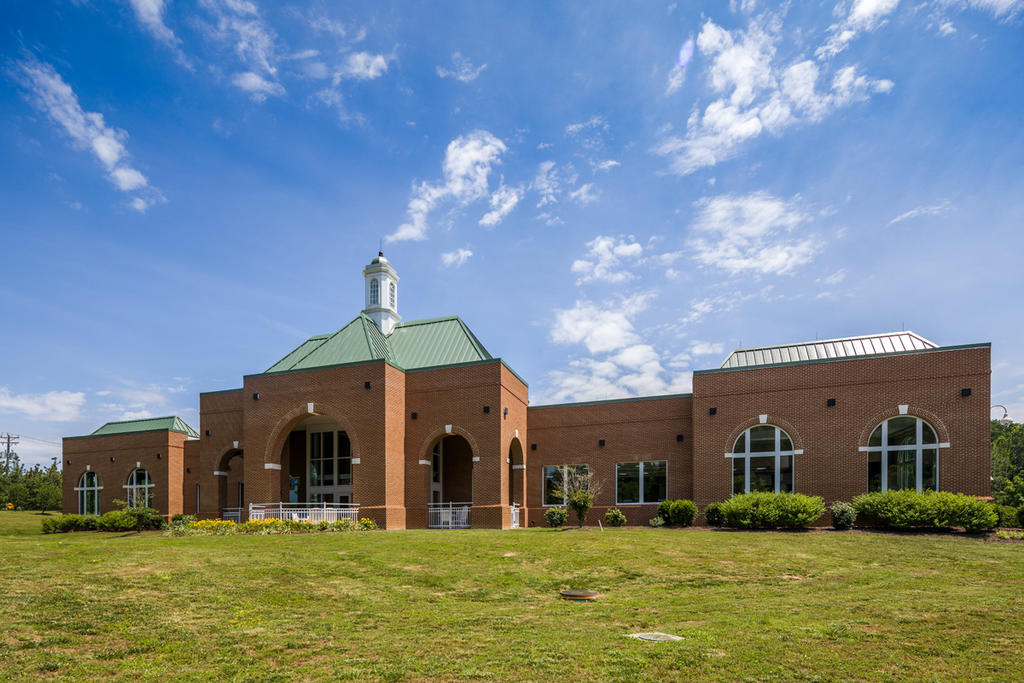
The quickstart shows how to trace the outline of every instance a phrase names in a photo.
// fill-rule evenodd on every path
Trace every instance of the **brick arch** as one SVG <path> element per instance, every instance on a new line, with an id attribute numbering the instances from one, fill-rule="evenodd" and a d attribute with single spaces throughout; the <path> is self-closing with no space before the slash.
<path id="1" fill-rule="evenodd" d="M 350 448 L 352 458 L 358 458 L 360 450 L 358 437 L 348 420 L 338 415 L 331 407 L 318 403 L 314 403 L 314 412 L 310 413 L 305 403 L 285 413 L 270 430 L 271 437 L 267 441 L 267 445 L 263 459 L 264 463 L 280 464 L 280 454 L 288 435 L 297 424 L 307 418 L 315 416 L 326 417 L 338 423 L 349 438 Z"/>
<path id="2" fill-rule="evenodd" d="M 480 453 L 479 447 L 476 440 L 468 430 L 455 424 L 451 424 L 451 432 L 447 432 L 443 426 L 434 430 L 425 438 L 417 452 L 420 455 L 426 454 L 437 440 L 446 436 L 457 435 L 462 437 L 469 443 L 473 455 L 477 457 Z"/>
<path id="3" fill-rule="evenodd" d="M 237 448 L 231 447 L 223 450 L 223 451 L 217 460 L 217 466 L 215 469 L 218 471 L 224 471 L 228 463 L 232 459 L 237 456 L 241 456 L 244 460 L 244 448 Z"/>
<path id="4" fill-rule="evenodd" d="M 793 444 L 794 450 L 802 450 L 804 447 L 802 439 L 798 429 L 789 421 L 779 417 L 768 414 L 767 419 L 763 424 L 760 420 L 760 416 L 750 418 L 740 423 L 730 434 L 721 453 L 727 453 L 731 452 L 736 440 L 742 432 L 749 428 L 761 425 L 778 427 L 788 434 Z"/>
<path id="5" fill-rule="evenodd" d="M 917 417 L 928 423 L 935 429 L 940 443 L 949 443 L 949 430 L 939 416 L 925 409 L 909 405 L 905 416 Z M 875 414 L 869 424 L 864 427 L 858 438 L 857 446 L 866 446 L 872 432 L 884 421 L 893 417 L 900 417 L 898 406 L 892 407 L 894 408 Z"/>

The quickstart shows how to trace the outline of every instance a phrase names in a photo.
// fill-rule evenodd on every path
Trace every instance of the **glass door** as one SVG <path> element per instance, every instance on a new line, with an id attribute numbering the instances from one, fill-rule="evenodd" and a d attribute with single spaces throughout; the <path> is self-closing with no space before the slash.
<path id="1" fill-rule="evenodd" d="M 307 429 L 307 503 L 352 503 L 352 483 L 351 452 L 349 440 L 345 432 L 314 426 Z"/>

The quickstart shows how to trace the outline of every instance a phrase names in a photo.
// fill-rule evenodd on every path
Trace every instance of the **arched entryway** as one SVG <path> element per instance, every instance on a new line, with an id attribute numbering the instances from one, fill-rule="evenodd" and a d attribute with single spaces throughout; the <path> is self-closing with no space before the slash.
<path id="1" fill-rule="evenodd" d="M 352 449 L 350 437 L 338 422 L 328 417 L 316 415 L 302 420 L 293 427 L 282 451 L 281 461 L 282 471 L 287 474 L 282 477 L 282 501 L 290 503 L 331 504 L 354 504 L 353 486 Z"/>
<path id="2" fill-rule="evenodd" d="M 469 442 L 462 435 L 450 434 L 440 438 L 431 446 L 430 453 L 431 470 L 428 482 L 428 528 L 470 528 L 470 511 L 473 501 L 473 451 Z"/>
<path id="3" fill-rule="evenodd" d="M 231 449 L 222 456 L 215 474 L 217 479 L 217 494 L 218 508 L 223 519 L 239 521 L 244 517 L 243 510 L 245 506 L 244 475 L 244 452 L 240 449 Z"/>
<path id="4" fill-rule="evenodd" d="M 521 524 L 520 516 L 523 504 L 523 478 L 524 474 L 523 461 L 523 451 L 522 446 L 518 438 L 513 438 L 510 444 L 506 465 L 507 469 L 508 502 L 510 510 L 510 526 L 517 529 Z"/>

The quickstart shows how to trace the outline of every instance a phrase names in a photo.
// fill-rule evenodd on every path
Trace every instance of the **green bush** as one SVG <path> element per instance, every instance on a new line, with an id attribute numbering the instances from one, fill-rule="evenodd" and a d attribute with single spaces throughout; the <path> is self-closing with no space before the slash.
<path id="1" fill-rule="evenodd" d="M 825 511 L 823 499 L 794 493 L 780 493 L 759 492 L 736 495 L 721 504 L 725 526 L 744 529 L 755 528 L 800 528 L 808 526 L 818 520 Z"/>
<path id="2" fill-rule="evenodd" d="M 196 515 L 178 513 L 172 516 L 170 522 L 172 525 L 177 524 L 186 524 L 193 521 L 197 521 Z"/>
<path id="3" fill-rule="evenodd" d="M 74 514 L 66 514 L 58 517 L 43 520 L 42 525 L 42 529 L 43 533 L 64 533 L 74 531 L 96 530 L 97 526 L 97 518 L 90 516 L 86 516 Z"/>
<path id="4" fill-rule="evenodd" d="M 132 528 L 138 531 L 153 529 L 161 529 L 166 525 L 163 516 L 156 509 L 145 507 L 130 507 L 126 506 L 122 511 L 126 516 L 132 520 Z"/>
<path id="5" fill-rule="evenodd" d="M 856 520 L 857 513 L 855 508 L 851 504 L 843 502 L 835 502 L 830 507 L 832 522 L 833 527 L 838 530 L 844 530 L 852 528 Z"/>
<path id="6" fill-rule="evenodd" d="M 1023 505 L 1017 509 L 1017 526 L 1020 528 L 1024 528 L 1024 505 Z"/>
<path id="7" fill-rule="evenodd" d="M 121 532 L 134 530 L 136 521 L 134 516 L 127 514 L 125 510 L 114 510 L 101 515 L 97 520 L 97 529 L 101 531 L 112 532 Z"/>
<path id="8" fill-rule="evenodd" d="M 1014 507 L 1002 505 L 997 505 L 996 508 L 999 519 L 998 526 L 1012 528 L 1017 526 L 1017 516 L 1018 510 Z"/>
<path id="9" fill-rule="evenodd" d="M 650 526 L 656 528 L 663 526 L 665 525 L 664 519 L 660 516 L 656 516 L 649 521 Z"/>
<path id="10" fill-rule="evenodd" d="M 57 529 L 57 519 L 52 518 L 42 519 L 42 533 L 47 534 L 56 533 Z"/>
<path id="11" fill-rule="evenodd" d="M 568 514 L 565 508 L 549 508 L 545 513 L 545 519 L 550 527 L 560 527 L 564 525 L 567 520 Z"/>
<path id="12" fill-rule="evenodd" d="M 947 492 L 901 490 L 865 494 L 855 497 L 853 504 L 862 522 L 868 525 L 901 529 L 963 527 L 968 533 L 991 529 L 999 524 L 999 514 L 996 506 L 989 502 L 980 500 L 972 496 Z"/>
<path id="13" fill-rule="evenodd" d="M 708 525 L 716 527 L 723 527 L 725 520 L 723 505 L 722 503 L 717 502 L 707 505 L 704 511 L 706 521 Z"/>
<path id="14" fill-rule="evenodd" d="M 618 508 L 612 508 L 607 510 L 604 517 L 605 524 L 612 527 L 621 527 L 625 525 L 627 521 L 626 516 Z"/>
<path id="15" fill-rule="evenodd" d="M 664 500 L 659 503 L 658 508 L 658 516 L 662 518 L 666 523 L 672 526 L 691 526 L 697 514 L 697 507 L 691 500 Z"/>
<path id="16" fill-rule="evenodd" d="M 566 504 L 568 508 L 572 510 L 576 516 L 579 528 L 583 526 L 587 515 L 593 504 L 593 496 L 591 491 L 586 489 L 582 489 L 574 491 L 569 491 L 566 497 Z"/>

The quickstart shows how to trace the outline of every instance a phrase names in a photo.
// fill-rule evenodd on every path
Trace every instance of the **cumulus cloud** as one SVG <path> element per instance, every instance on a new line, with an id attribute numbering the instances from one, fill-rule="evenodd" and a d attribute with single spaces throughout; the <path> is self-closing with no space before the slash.
<path id="1" fill-rule="evenodd" d="M 594 202 L 598 200 L 598 195 L 594 189 L 594 183 L 586 183 L 569 193 L 569 198 L 584 206 Z"/>
<path id="2" fill-rule="evenodd" d="M 473 254 L 473 252 L 466 248 L 460 248 L 452 252 L 442 253 L 442 262 L 445 267 L 459 267 L 465 263 Z"/>
<path id="3" fill-rule="evenodd" d="M 492 227 L 498 224 L 512 211 L 522 198 L 523 194 L 522 188 L 502 185 L 491 195 L 490 201 L 491 211 L 487 212 L 479 221 L 479 225 L 487 227 Z"/>
<path id="4" fill-rule="evenodd" d="M 263 102 L 268 95 L 275 96 L 283 95 L 285 91 L 283 86 L 279 83 L 275 81 L 269 80 L 254 72 L 243 72 L 234 74 L 231 79 L 233 84 L 240 89 L 248 93 L 253 100 L 257 102 Z"/>
<path id="5" fill-rule="evenodd" d="M 507 149 L 503 142 L 488 131 L 477 130 L 449 142 L 443 164 L 443 180 L 435 183 L 423 182 L 413 188 L 413 194 L 407 209 L 407 222 L 401 225 L 387 238 L 388 242 L 425 239 L 428 228 L 427 217 L 441 203 L 450 201 L 461 207 L 487 196 L 489 188 L 489 176 L 493 166 L 500 163 L 501 156 Z"/>
<path id="6" fill-rule="evenodd" d="M 899 0 L 854 0 L 849 6 L 849 10 L 842 21 L 832 25 L 829 29 L 830 36 L 826 43 L 817 49 L 816 55 L 830 57 L 842 52 L 855 37 L 861 32 L 874 30 L 883 24 L 898 5 Z"/>
<path id="7" fill-rule="evenodd" d="M 378 54 L 374 55 L 366 52 L 358 52 L 349 55 L 336 76 L 336 79 L 347 78 L 358 80 L 371 80 L 383 75 L 388 69 L 388 60 L 384 55 Z"/>
<path id="8" fill-rule="evenodd" d="M 672 171 L 680 175 L 686 175 L 734 157 L 744 144 L 766 132 L 775 135 L 796 124 L 818 122 L 837 109 L 867 98 L 873 93 L 888 92 L 894 87 L 892 81 L 872 79 L 860 74 L 857 65 L 846 66 L 831 73 L 831 79 L 822 72 L 822 63 L 804 59 L 791 64 L 780 64 L 776 54 L 781 32 L 781 22 L 768 13 L 750 19 L 746 29 L 727 30 L 707 19 L 698 37 L 696 46 L 709 61 L 708 76 L 711 88 L 717 97 L 702 110 L 693 110 L 687 121 L 685 135 L 668 135 L 660 140 L 652 151 L 669 159 Z"/>
<path id="9" fill-rule="evenodd" d="M 442 78 L 453 78 L 464 83 L 474 81 L 487 67 L 487 63 L 483 64 L 478 67 L 474 67 L 471 62 L 458 52 L 453 52 L 452 57 L 453 69 L 437 66 L 436 69 L 438 76 Z"/>
<path id="10" fill-rule="evenodd" d="M 950 200 L 944 200 L 936 205 L 924 205 L 916 207 L 895 217 L 889 221 L 889 225 L 896 224 L 922 215 L 929 216 L 941 215 L 948 212 L 952 206 Z"/>
<path id="11" fill-rule="evenodd" d="M 610 159 L 602 161 L 593 163 L 593 168 L 595 172 L 606 172 L 611 170 L 621 165 L 619 161 Z"/>
<path id="12" fill-rule="evenodd" d="M 786 201 L 763 192 L 756 192 L 748 195 L 725 195 L 702 199 L 697 202 L 698 214 L 693 226 L 694 237 L 688 243 L 695 259 L 703 265 L 724 269 L 734 274 L 745 271 L 760 274 L 786 274 L 811 261 L 818 250 L 817 240 L 811 235 L 798 234 L 797 229 L 810 220 L 810 216 L 800 208 L 796 200 Z"/>
<path id="13" fill-rule="evenodd" d="M 712 342 L 693 340 L 690 345 L 689 354 L 693 356 L 717 355 L 724 353 L 724 344 L 717 342 Z"/>
<path id="14" fill-rule="evenodd" d="M 643 248 L 632 235 L 622 238 L 606 236 L 597 236 L 586 244 L 587 250 L 585 257 L 574 261 L 570 270 L 579 276 L 576 282 L 578 285 L 597 280 L 613 283 L 623 283 L 635 277 L 628 269 L 639 261 L 643 252 Z"/>
<path id="15" fill-rule="evenodd" d="M 84 392 L 54 391 L 38 394 L 13 394 L 8 387 L 4 386 L 0 388 L 0 413 L 19 415 L 29 419 L 62 422 L 72 421 L 79 418 L 81 409 L 85 402 L 85 396 Z"/>
<path id="16" fill-rule="evenodd" d="M 583 343 L 591 354 L 614 351 L 641 341 L 634 329 L 630 318 L 646 308 L 646 300 L 639 298 L 623 299 L 615 305 L 604 305 L 600 306 L 588 301 L 577 301 L 572 309 L 555 310 L 555 323 L 551 331 L 552 340 L 557 343 L 576 344 Z"/>
<path id="17" fill-rule="evenodd" d="M 26 54 L 22 59 L 14 63 L 10 70 L 12 76 L 25 90 L 30 103 L 45 114 L 67 134 L 76 148 L 91 151 L 104 168 L 110 181 L 122 192 L 138 192 L 129 205 L 141 204 L 147 207 L 163 199 L 158 190 L 150 187 L 147 178 L 130 164 L 130 157 L 124 145 L 129 136 L 126 131 L 108 126 L 102 114 L 83 110 L 75 93 L 50 64 L 38 60 L 34 55 Z"/>

